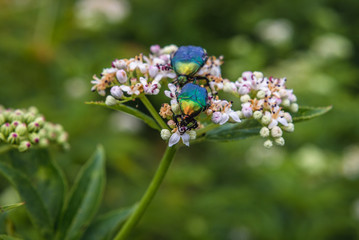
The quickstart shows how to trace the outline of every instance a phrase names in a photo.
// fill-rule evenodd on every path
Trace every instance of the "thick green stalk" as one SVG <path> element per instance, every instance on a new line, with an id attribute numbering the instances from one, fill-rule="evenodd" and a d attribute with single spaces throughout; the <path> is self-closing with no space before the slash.
<path id="1" fill-rule="evenodd" d="M 139 203 L 133 214 L 129 218 L 121 229 L 116 236 L 115 240 L 125 240 L 139 221 L 150 203 L 157 191 L 165 176 L 174 156 L 176 151 L 176 147 L 174 146 L 172 147 L 167 147 L 163 157 L 157 170 L 150 184 Z"/>
<path id="2" fill-rule="evenodd" d="M 163 120 L 153 106 L 146 96 L 143 94 L 139 96 L 139 98 L 145 106 L 149 111 L 150 113 L 157 122 L 162 129 L 169 129 L 165 122 Z"/>

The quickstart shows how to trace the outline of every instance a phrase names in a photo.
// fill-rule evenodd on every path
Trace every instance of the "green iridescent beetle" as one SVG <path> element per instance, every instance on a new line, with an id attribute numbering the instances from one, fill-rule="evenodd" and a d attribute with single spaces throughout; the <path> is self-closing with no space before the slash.
<path id="1" fill-rule="evenodd" d="M 200 70 L 207 61 L 208 57 L 206 50 L 201 47 L 195 46 L 180 46 L 171 58 L 171 64 L 172 68 L 178 77 L 176 81 L 180 86 L 184 86 L 188 81 L 194 81 L 198 79 L 205 79 L 208 83 L 208 79 L 204 77 L 194 77 L 196 73 Z"/>
<path id="2" fill-rule="evenodd" d="M 176 97 L 180 107 L 181 115 L 174 116 L 174 120 L 177 126 L 180 133 L 184 133 L 188 130 L 194 129 L 198 127 L 198 124 L 195 118 L 197 116 L 208 107 L 208 93 L 206 89 L 198 85 L 190 83 L 186 83 L 182 88 L 180 94 Z M 180 119 L 180 121 L 177 120 Z"/>

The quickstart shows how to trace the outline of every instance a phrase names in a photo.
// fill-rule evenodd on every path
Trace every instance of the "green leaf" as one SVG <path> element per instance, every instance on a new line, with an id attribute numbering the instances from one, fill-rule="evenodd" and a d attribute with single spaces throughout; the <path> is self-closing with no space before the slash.
<path id="1" fill-rule="evenodd" d="M 52 233 L 52 229 L 51 220 L 48 212 L 43 201 L 38 193 L 31 183 L 29 179 L 21 172 L 8 164 L 0 161 L 0 172 L 17 190 L 22 199 L 26 202 L 25 206 L 30 216 L 30 218 L 36 227 L 38 228 L 45 239 L 51 239 Z"/>
<path id="2" fill-rule="evenodd" d="M 0 206 L 0 214 L 13 209 L 16 208 L 17 208 L 24 205 L 24 202 L 20 202 L 22 203 L 9 204 L 11 205 Z"/>
<path id="3" fill-rule="evenodd" d="M 260 130 L 262 126 L 257 120 L 253 119 L 244 119 L 239 123 L 231 124 L 229 123 L 214 129 L 207 132 L 205 136 L 204 135 L 205 140 L 212 141 L 231 141 L 243 139 L 253 136 L 258 136 Z M 332 106 L 326 107 L 300 107 L 297 113 L 291 113 L 293 118 L 293 122 L 298 122 L 311 119 L 322 115 L 326 113 L 331 110 Z"/>
<path id="4" fill-rule="evenodd" d="M 124 112 L 133 116 L 143 121 L 152 128 L 157 130 L 161 131 L 161 129 L 153 118 L 142 112 L 136 109 L 126 105 L 119 103 L 117 105 L 109 106 L 107 105 L 103 102 L 86 102 L 86 104 L 88 104 L 102 106 L 112 109 Z"/>
<path id="5" fill-rule="evenodd" d="M 122 224 L 132 213 L 136 207 L 136 205 L 131 207 L 112 211 L 100 217 L 91 224 L 83 235 L 82 240 L 101 240 L 112 239 L 113 236 L 116 231 Z"/>
<path id="6" fill-rule="evenodd" d="M 78 239 L 86 229 L 97 210 L 102 197 L 105 183 L 105 166 L 104 151 L 102 147 L 98 147 L 94 154 L 81 169 L 79 174 L 71 191 L 70 197 L 60 223 L 57 235 L 57 239 Z"/>
<path id="7" fill-rule="evenodd" d="M 18 238 L 11 236 L 1 234 L 0 236 L 0 240 L 23 240 L 20 238 Z"/>
<path id="8" fill-rule="evenodd" d="M 320 107 L 316 107 L 302 106 L 301 108 L 300 106 L 297 113 L 291 113 L 293 120 L 293 122 L 298 122 L 306 120 L 310 120 L 310 119 L 318 117 L 328 112 L 332 109 L 332 106 Z"/>
<path id="9" fill-rule="evenodd" d="M 10 151 L 10 163 L 12 167 L 20 171 L 27 176 L 31 183 L 38 193 L 42 200 L 50 216 L 51 224 L 53 227 L 59 219 L 61 211 L 63 206 L 66 186 L 62 171 L 60 170 L 55 161 L 53 161 L 46 149 L 34 149 L 25 153 L 21 153 L 17 151 Z"/>

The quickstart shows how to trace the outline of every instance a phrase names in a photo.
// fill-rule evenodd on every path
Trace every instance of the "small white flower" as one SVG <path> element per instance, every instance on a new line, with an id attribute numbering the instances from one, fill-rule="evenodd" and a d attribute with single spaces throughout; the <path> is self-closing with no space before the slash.
<path id="1" fill-rule="evenodd" d="M 288 123 L 288 125 L 286 126 L 281 127 L 284 128 L 282 129 L 288 132 L 293 132 L 294 130 L 294 124 L 292 123 Z"/>
<path id="2" fill-rule="evenodd" d="M 112 62 L 112 66 L 115 68 L 120 69 L 125 69 L 127 68 L 127 64 L 126 61 L 121 59 L 121 60 L 116 59 L 116 60 Z"/>
<path id="3" fill-rule="evenodd" d="M 225 92 L 229 92 L 234 93 L 232 92 L 237 92 L 237 88 L 235 84 L 235 83 L 225 79 L 223 82 L 223 91 Z"/>
<path id="4" fill-rule="evenodd" d="M 169 147 L 171 147 L 179 142 L 179 141 L 182 137 L 182 141 L 186 146 L 190 147 L 189 146 L 190 135 L 187 133 L 180 134 L 178 130 L 174 133 L 173 133 L 169 140 Z"/>
<path id="5" fill-rule="evenodd" d="M 219 124 L 222 118 L 222 116 L 221 112 L 214 112 L 212 115 L 212 122 L 216 123 L 214 124 Z"/>
<path id="6" fill-rule="evenodd" d="M 178 47 L 175 45 L 171 44 L 171 45 L 166 46 L 160 50 L 160 53 L 163 54 L 170 54 L 176 51 L 177 51 Z"/>
<path id="7" fill-rule="evenodd" d="M 146 78 L 142 77 L 140 77 L 140 81 L 143 86 L 144 92 L 145 94 L 152 95 L 156 95 L 158 94 L 160 90 L 159 90 L 161 86 L 158 82 L 154 81 L 148 83 Z"/>
<path id="8" fill-rule="evenodd" d="M 154 78 L 157 74 L 159 70 L 158 71 L 158 67 L 154 66 L 151 65 L 149 68 L 149 74 L 151 78 Z"/>
<path id="9" fill-rule="evenodd" d="M 140 89 L 142 86 L 142 84 L 141 83 L 137 83 L 135 84 L 130 86 L 124 85 L 122 85 L 120 86 L 121 90 L 125 92 L 129 95 L 134 95 L 132 94 L 139 95 L 141 93 Z"/>
<path id="10" fill-rule="evenodd" d="M 168 87 L 170 91 L 166 90 L 164 92 L 167 97 L 171 98 L 171 105 L 176 104 L 177 104 L 177 98 L 176 94 L 177 90 L 176 86 L 173 84 L 169 83 L 168 86 Z"/>
<path id="11" fill-rule="evenodd" d="M 150 47 L 150 51 L 155 54 L 159 53 L 161 49 L 160 46 L 161 45 L 156 44 L 158 45 L 153 45 Z"/>
<path id="12" fill-rule="evenodd" d="M 118 70 L 116 73 L 116 77 L 118 81 L 119 82 L 123 84 L 127 82 L 127 76 L 126 71 L 125 71 L 122 69 Z"/>
<path id="13" fill-rule="evenodd" d="M 255 111 L 253 114 L 254 119 L 259 120 L 261 117 L 262 119 L 263 113 L 260 111 Z"/>
<path id="14" fill-rule="evenodd" d="M 283 137 L 280 137 L 275 139 L 275 143 L 280 146 L 284 146 L 285 145 L 285 141 Z"/>
<path id="15" fill-rule="evenodd" d="M 272 137 L 277 138 L 282 136 L 282 131 L 280 127 L 276 126 L 275 126 L 271 129 L 271 133 Z"/>
<path id="16" fill-rule="evenodd" d="M 143 74 L 147 72 L 148 66 L 148 64 L 144 63 L 140 60 L 136 59 L 132 59 L 130 60 L 129 69 L 131 71 L 135 71 L 136 68 L 138 68 Z"/>
<path id="17" fill-rule="evenodd" d="M 106 98 L 105 104 L 109 106 L 112 106 L 117 104 L 117 100 L 113 97 L 110 95 L 109 94 Z"/>
<path id="18" fill-rule="evenodd" d="M 293 112 L 298 112 L 298 110 L 299 108 L 297 103 L 294 103 L 290 105 L 290 111 Z"/>
<path id="19" fill-rule="evenodd" d="M 269 129 L 266 127 L 262 127 L 260 131 L 260 136 L 266 138 L 264 137 L 268 137 L 270 133 Z"/>
<path id="20" fill-rule="evenodd" d="M 176 76 L 177 75 L 173 72 L 164 70 L 162 71 L 163 70 L 159 71 L 155 77 L 154 76 L 154 81 L 160 82 L 159 81 L 164 78 L 169 78 L 174 79 Z"/>
<path id="21" fill-rule="evenodd" d="M 266 140 L 264 143 L 264 147 L 269 149 L 270 148 L 273 146 L 273 142 L 270 140 Z"/>
<path id="22" fill-rule="evenodd" d="M 162 129 L 161 132 L 161 138 L 164 140 L 168 140 L 170 138 L 171 134 L 171 132 L 167 129 Z"/>
<path id="23" fill-rule="evenodd" d="M 252 116 L 253 110 L 252 112 L 251 103 L 249 102 L 247 102 L 241 105 L 242 106 L 242 110 L 241 110 L 244 116 L 244 117 L 248 118 Z"/>
<path id="24" fill-rule="evenodd" d="M 246 103 L 250 101 L 251 99 L 249 95 L 246 94 L 240 97 L 240 101 L 243 103 Z"/>
<path id="25" fill-rule="evenodd" d="M 271 117 L 270 113 L 266 111 L 264 115 L 261 120 L 262 124 L 264 125 L 268 125 L 271 121 Z"/>
<path id="26" fill-rule="evenodd" d="M 112 96 L 118 99 L 121 99 L 123 97 L 123 93 L 120 87 L 118 86 L 113 86 L 110 91 Z"/>
<path id="27" fill-rule="evenodd" d="M 259 92 L 258 90 L 257 96 L 256 94 L 257 98 L 261 99 L 264 98 L 265 98 L 266 94 L 266 92 L 262 90 L 260 90 Z"/>

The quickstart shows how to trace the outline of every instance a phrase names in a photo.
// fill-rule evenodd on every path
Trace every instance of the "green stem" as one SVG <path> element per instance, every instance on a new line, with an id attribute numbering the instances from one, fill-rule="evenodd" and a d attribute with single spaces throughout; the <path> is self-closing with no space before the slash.
<path id="1" fill-rule="evenodd" d="M 122 240 L 126 239 L 136 225 L 139 221 L 150 203 L 157 191 L 165 176 L 174 156 L 176 151 L 176 146 L 172 147 L 167 147 L 163 157 L 157 170 L 150 184 L 132 215 L 131 215 L 114 239 L 117 240 Z"/>
<path id="2" fill-rule="evenodd" d="M 169 127 L 167 125 L 160 116 L 151 103 L 148 99 L 144 94 L 141 94 L 139 97 L 139 98 L 145 106 L 148 109 L 150 113 L 157 122 L 162 129 L 169 129 Z"/>

